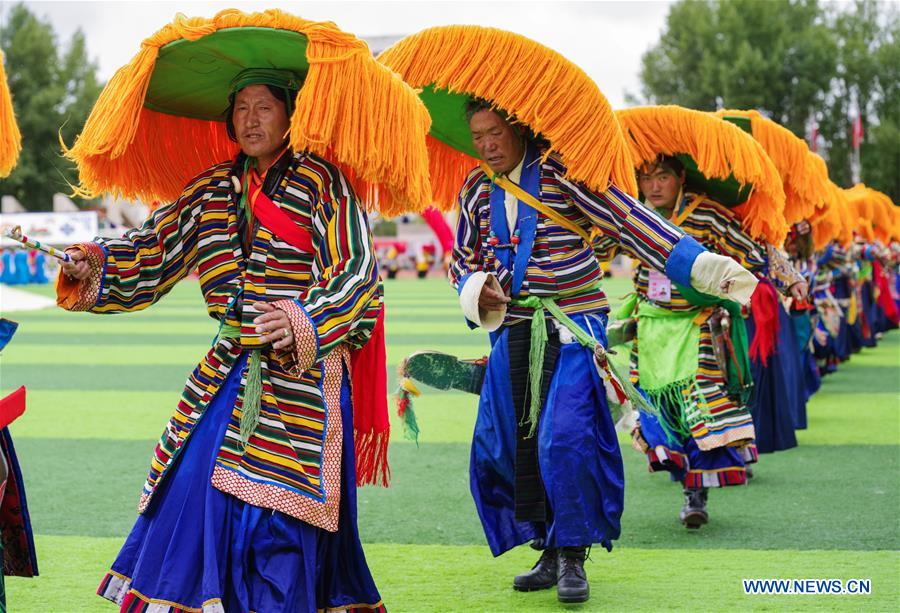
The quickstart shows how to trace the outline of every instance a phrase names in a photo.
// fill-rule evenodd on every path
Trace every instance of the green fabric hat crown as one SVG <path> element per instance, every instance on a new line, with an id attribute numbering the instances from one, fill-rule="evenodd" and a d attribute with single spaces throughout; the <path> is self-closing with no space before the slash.
<path id="1" fill-rule="evenodd" d="M 290 70 L 269 68 L 247 68 L 236 75 L 232 80 L 230 84 L 230 93 L 234 94 L 243 89 L 251 85 L 268 85 L 295 92 L 301 88 L 302 84 L 302 78 L 296 73 Z"/>

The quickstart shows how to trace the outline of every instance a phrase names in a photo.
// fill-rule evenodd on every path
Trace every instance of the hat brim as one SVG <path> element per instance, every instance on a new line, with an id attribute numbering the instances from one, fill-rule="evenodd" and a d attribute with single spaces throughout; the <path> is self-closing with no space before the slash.
<path id="1" fill-rule="evenodd" d="M 676 157 L 683 163 L 685 171 L 685 185 L 688 190 L 697 193 L 703 193 L 718 203 L 730 208 L 740 205 L 747 201 L 753 189 L 752 183 L 741 183 L 732 175 L 724 179 L 711 178 L 706 176 L 700 171 L 696 162 L 690 155 L 677 153 Z"/>
<path id="2" fill-rule="evenodd" d="M 195 40 L 180 39 L 161 47 L 149 82 L 144 107 L 154 111 L 177 116 L 210 121 L 223 121 L 232 80 L 246 68 L 274 68 L 293 71 L 300 77 L 305 77 L 309 67 L 306 54 L 308 39 L 302 34 L 288 30 L 260 27 L 243 27 L 219 30 Z"/>
<path id="3" fill-rule="evenodd" d="M 450 147 L 478 160 L 478 155 L 474 148 L 468 124 L 466 118 L 466 105 L 474 98 L 464 93 L 451 92 L 446 89 L 438 89 L 433 85 L 429 85 L 420 92 L 419 96 L 429 112 L 432 121 L 430 135 Z"/>

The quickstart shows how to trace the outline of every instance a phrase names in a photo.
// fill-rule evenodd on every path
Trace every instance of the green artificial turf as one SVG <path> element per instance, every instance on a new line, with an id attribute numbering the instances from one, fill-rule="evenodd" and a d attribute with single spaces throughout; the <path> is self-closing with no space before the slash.
<path id="1" fill-rule="evenodd" d="M 662 474 L 648 474 L 643 458 L 621 437 L 626 470 L 626 504 L 622 536 L 611 555 L 596 547 L 587 566 L 594 596 L 580 611 L 739 610 L 897 610 L 900 603 L 900 332 L 892 332 L 874 349 L 865 350 L 826 379 L 808 407 L 809 429 L 798 432 L 799 448 L 762 457 L 750 486 L 710 492 L 711 523 L 698 532 L 686 532 L 677 521 L 681 491 Z M 152 451 L 191 369 L 208 349 L 217 327 L 206 315 L 196 282 L 183 282 L 153 308 L 139 313 L 103 317 L 50 310 L 6 315 L 20 322 L 19 332 L 0 358 L 0 390 L 28 385 L 28 411 L 11 428 L 26 482 L 42 577 L 6 580 L 10 611 L 111 611 L 93 592 L 134 521 L 138 497 Z M 468 489 L 469 442 L 477 408 L 476 396 L 425 389 L 415 405 L 422 432 L 417 446 L 403 438 L 401 426 L 392 414 L 391 487 L 359 490 L 359 524 L 370 565 L 390 611 L 562 611 L 553 591 L 520 595 L 509 588 L 511 577 L 531 566 L 536 555 L 525 546 L 495 560 L 489 555 Z M 409 352 L 428 348 L 475 358 L 488 352 L 486 333 L 468 330 L 460 314 L 454 291 L 441 279 L 386 282 L 389 381 L 396 385 L 395 365 Z M 872 578 L 873 592 L 870 596 L 744 596 L 740 578 Z M 627 278 L 604 280 L 614 303 L 631 289 Z M 627 360 L 626 349 L 616 359 Z"/>
<path id="2" fill-rule="evenodd" d="M 575 611 L 746 611 L 895 611 L 900 605 L 896 584 L 900 556 L 897 552 L 815 551 L 781 550 L 776 557 L 769 552 L 741 550 L 705 550 L 701 554 L 679 549 L 621 549 L 611 554 L 595 549 L 586 565 L 593 598 L 584 606 L 560 606 L 553 590 L 530 593 L 515 593 L 510 587 L 510 577 L 533 564 L 534 552 L 523 548 L 495 560 L 483 546 L 399 545 L 374 543 L 366 546 L 367 560 L 390 613 L 440 613 L 469 611 L 480 613 Z M 10 611 L 108 612 L 116 609 L 93 593 L 120 544 L 120 539 L 108 538 L 41 536 L 36 543 L 44 558 L 41 577 L 29 580 L 7 579 Z M 747 578 L 870 578 L 872 593 L 868 595 L 808 595 L 750 596 L 743 593 L 741 580 Z"/>

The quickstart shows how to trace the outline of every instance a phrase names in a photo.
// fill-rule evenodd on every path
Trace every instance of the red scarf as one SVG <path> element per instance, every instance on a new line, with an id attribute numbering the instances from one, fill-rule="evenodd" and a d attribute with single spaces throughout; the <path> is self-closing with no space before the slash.
<path id="1" fill-rule="evenodd" d="M 769 357 L 774 353 L 779 333 L 779 299 L 775 289 L 768 279 L 762 279 L 758 284 L 751 298 L 751 312 L 754 322 L 754 335 L 749 348 L 750 359 L 761 363 L 766 366 Z"/>
<path id="2" fill-rule="evenodd" d="M 387 379 L 384 322 L 384 309 L 382 304 L 371 338 L 362 348 L 351 351 L 351 378 L 357 486 L 372 484 L 387 486 L 390 473 L 387 454 L 390 430 L 388 407 Z M 313 253 L 313 244 L 310 232 L 290 219 L 262 190 L 262 180 L 255 171 L 251 169 L 246 185 L 251 213 L 268 229 L 281 240 L 306 253 Z"/>

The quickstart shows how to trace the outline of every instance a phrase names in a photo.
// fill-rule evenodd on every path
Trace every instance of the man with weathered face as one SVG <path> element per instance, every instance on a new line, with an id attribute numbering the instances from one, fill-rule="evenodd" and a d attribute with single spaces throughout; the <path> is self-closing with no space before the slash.
<path id="1" fill-rule="evenodd" d="M 513 579 L 513 588 L 524 592 L 555 587 L 561 602 L 586 602 L 590 593 L 583 565 L 589 546 L 598 542 L 608 549 L 619 535 L 623 502 L 624 474 L 613 420 L 607 402 L 608 389 L 618 403 L 624 402 L 621 381 L 614 377 L 604 354 L 608 301 L 600 286 L 602 272 L 592 250 L 590 233 L 594 228 L 648 266 L 709 292 L 746 300 L 746 273 L 736 263 L 705 252 L 698 244 L 613 185 L 599 193 L 567 179 L 564 162 L 526 128 L 486 101 L 473 100 L 466 110 L 473 146 L 484 164 L 469 175 L 458 198 L 461 211 L 449 276 L 459 293 L 462 310 L 471 327 L 480 326 L 491 332 L 492 345 L 473 438 L 470 471 L 471 490 L 490 547 L 495 556 L 528 541 L 543 553 L 532 570 Z"/>
<path id="2" fill-rule="evenodd" d="M 192 270 L 199 269 L 200 283 L 210 315 L 219 322 L 219 332 L 207 356 L 188 381 L 180 403 L 155 452 L 142 499 L 139 517 L 98 593 L 126 608 L 160 607 L 184 610 L 311 612 L 325 610 L 384 610 L 363 554 L 356 527 L 356 482 L 354 414 L 370 408 L 353 403 L 349 376 L 350 353 L 363 346 L 372 334 L 381 303 L 379 282 L 367 219 L 341 170 L 319 156 L 290 149 L 287 133 L 301 78 L 288 70 L 246 69 L 235 77 L 224 118 L 228 136 L 241 147 L 236 157 L 209 168 L 193 180 L 175 202 L 161 207 L 139 228 L 120 238 L 82 244 L 67 249 L 73 261 L 63 265 L 64 283 L 72 289 L 65 308 L 105 313 L 140 310 L 156 302 Z"/>

